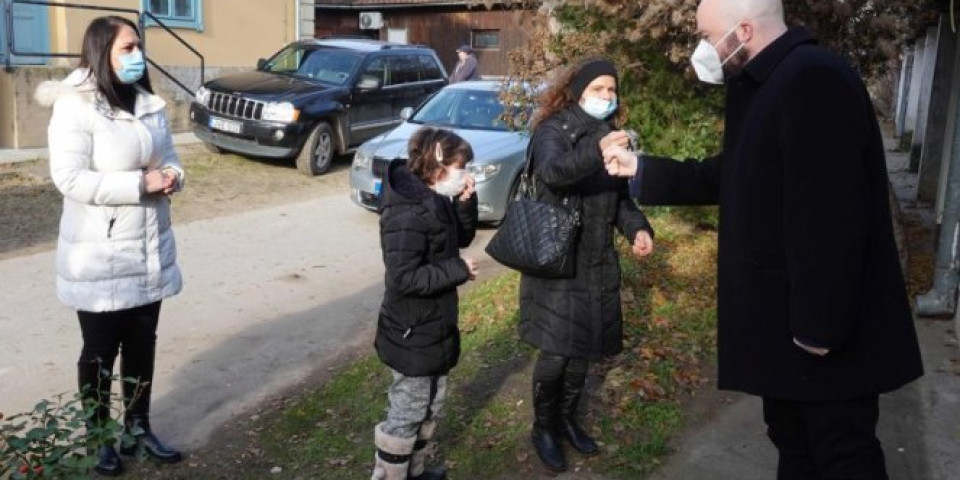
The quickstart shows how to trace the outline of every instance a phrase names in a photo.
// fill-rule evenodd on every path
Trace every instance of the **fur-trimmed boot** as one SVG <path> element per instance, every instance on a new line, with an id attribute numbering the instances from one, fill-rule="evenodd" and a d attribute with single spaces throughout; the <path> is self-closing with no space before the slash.
<path id="1" fill-rule="evenodd" d="M 426 468 L 427 447 L 430 440 L 434 437 L 436 429 L 436 422 L 432 420 L 428 420 L 421 425 L 411 458 L 408 476 L 408 480 L 445 480 L 447 477 L 445 468 L 441 466 Z"/>
<path id="2" fill-rule="evenodd" d="M 371 480 L 407 480 L 410 461 L 417 437 L 403 438 L 389 435 L 382 431 L 383 422 L 375 426 L 375 445 L 377 449 L 375 456 L 375 464 Z"/>

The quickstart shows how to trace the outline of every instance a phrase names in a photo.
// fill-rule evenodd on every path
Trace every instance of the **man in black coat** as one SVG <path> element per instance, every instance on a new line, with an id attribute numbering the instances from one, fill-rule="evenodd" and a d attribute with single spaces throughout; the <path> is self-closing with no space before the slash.
<path id="1" fill-rule="evenodd" d="M 778 479 L 886 479 L 883 451 L 876 437 L 879 393 L 892 391 L 922 375 L 922 363 L 892 230 L 882 138 L 869 96 L 859 76 L 839 57 L 817 46 L 805 29 L 785 27 L 781 0 L 702 0 L 696 16 L 702 40 L 692 59 L 700 80 L 727 84 L 723 152 L 700 162 L 636 155 L 615 146 L 604 152 L 608 172 L 631 177 L 631 194 L 643 204 L 720 204 L 718 276 L 718 345 L 719 387 L 762 396 L 768 435 L 779 451 Z"/>

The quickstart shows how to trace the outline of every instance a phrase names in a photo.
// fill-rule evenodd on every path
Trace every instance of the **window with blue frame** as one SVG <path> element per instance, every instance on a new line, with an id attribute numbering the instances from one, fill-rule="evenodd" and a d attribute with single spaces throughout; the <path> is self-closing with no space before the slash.
<path id="1" fill-rule="evenodd" d="M 202 12 L 202 6 L 203 0 L 141 0 L 143 11 L 151 13 L 161 22 L 165 25 L 172 28 L 181 28 L 194 29 L 198 31 L 203 31 Z M 152 18 L 145 16 L 146 26 L 156 25 Z"/>

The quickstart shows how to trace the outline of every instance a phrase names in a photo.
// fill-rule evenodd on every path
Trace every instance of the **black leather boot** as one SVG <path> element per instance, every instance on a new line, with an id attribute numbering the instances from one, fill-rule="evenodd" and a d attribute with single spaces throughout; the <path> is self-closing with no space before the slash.
<path id="1" fill-rule="evenodd" d="M 120 453 L 129 456 L 137 454 L 138 450 L 142 450 L 149 458 L 165 464 L 181 462 L 182 458 L 182 453 L 165 445 L 152 433 L 149 419 L 149 415 L 154 367 L 154 348 L 139 348 L 134 351 L 124 350 L 121 359 L 121 374 L 124 379 L 123 384 L 124 400 L 127 406 L 124 425 L 126 433 L 134 438 L 134 444 L 121 446 Z M 137 379 L 137 384 L 125 380 L 129 378 Z"/>
<path id="2" fill-rule="evenodd" d="M 78 363 L 78 383 L 84 408 L 94 408 L 93 414 L 86 422 L 88 434 L 95 437 L 96 451 L 98 462 L 93 468 L 96 473 L 106 476 L 119 476 L 123 471 L 123 465 L 113 445 L 115 438 L 100 429 L 110 418 L 110 404 L 111 380 L 113 361 L 106 361 L 99 358 L 89 361 L 81 359 Z M 93 454 L 93 450 L 88 453 Z"/>
<path id="3" fill-rule="evenodd" d="M 561 429 L 564 437 L 571 445 L 575 449 L 583 455 L 591 456 L 599 454 L 599 448 L 594 439 L 589 436 L 578 423 L 577 412 L 582 392 L 585 384 L 588 367 L 588 362 L 584 359 L 571 359 L 567 364 L 564 372 L 561 403 Z"/>
<path id="4" fill-rule="evenodd" d="M 533 384 L 534 423 L 531 435 L 531 440 L 537 454 L 545 468 L 554 472 L 561 472 L 567 469 L 566 459 L 559 441 L 560 398 L 562 387 L 563 371 L 566 358 L 541 352 L 540 356 L 534 369 Z"/>

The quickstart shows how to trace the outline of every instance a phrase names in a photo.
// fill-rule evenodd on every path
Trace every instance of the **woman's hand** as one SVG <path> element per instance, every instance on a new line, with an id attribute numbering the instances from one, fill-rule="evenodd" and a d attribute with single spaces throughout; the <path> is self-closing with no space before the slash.
<path id="1" fill-rule="evenodd" d="M 612 131 L 600 139 L 599 145 L 601 152 L 605 151 L 610 147 L 614 145 L 629 149 L 630 139 L 627 133 L 621 129 L 616 131 Z"/>
<path id="2" fill-rule="evenodd" d="M 143 178 L 144 192 L 148 194 L 159 193 L 167 194 L 175 189 L 177 177 L 176 173 L 163 170 L 154 169 L 145 171 Z"/>
<path id="3" fill-rule="evenodd" d="M 642 258 L 653 252 L 653 240 L 648 231 L 642 230 L 637 233 L 632 246 L 632 252 L 637 258 Z"/>

